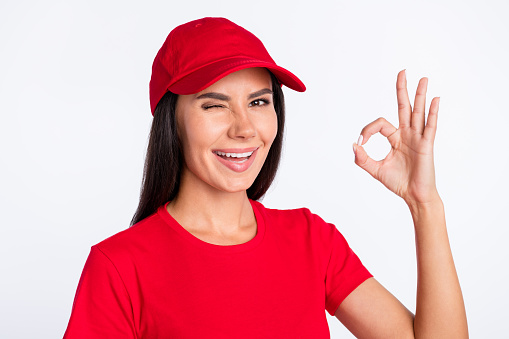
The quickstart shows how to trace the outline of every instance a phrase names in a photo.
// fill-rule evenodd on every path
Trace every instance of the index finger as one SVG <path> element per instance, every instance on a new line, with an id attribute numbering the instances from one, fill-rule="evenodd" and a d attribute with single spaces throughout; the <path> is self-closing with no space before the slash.
<path id="1" fill-rule="evenodd" d="M 396 86 L 397 92 L 398 109 L 399 123 L 399 127 L 406 126 L 410 126 L 411 115 L 412 109 L 409 99 L 407 89 L 406 70 L 401 70 L 398 74 Z"/>

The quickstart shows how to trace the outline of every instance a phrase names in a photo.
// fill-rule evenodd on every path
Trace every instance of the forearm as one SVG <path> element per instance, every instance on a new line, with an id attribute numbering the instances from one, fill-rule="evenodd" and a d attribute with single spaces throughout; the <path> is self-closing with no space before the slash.
<path id="1" fill-rule="evenodd" d="M 468 332 L 465 308 L 459 282 L 453 260 L 447 233 L 444 206 L 440 198 L 436 202 L 425 205 L 409 205 L 414 223 L 415 230 L 418 278 L 417 287 L 417 303 L 414 322 L 414 332 L 416 338 L 468 338 Z"/>

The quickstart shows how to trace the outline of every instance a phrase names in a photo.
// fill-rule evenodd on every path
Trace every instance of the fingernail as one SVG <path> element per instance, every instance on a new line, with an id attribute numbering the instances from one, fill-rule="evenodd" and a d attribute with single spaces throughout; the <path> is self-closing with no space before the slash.
<path id="1" fill-rule="evenodd" d="M 354 142 L 352 146 L 353 146 L 353 150 L 355 156 L 356 154 L 356 146 Z"/>
<path id="2" fill-rule="evenodd" d="M 361 134 L 358 139 L 357 144 L 358 145 L 360 146 L 361 145 L 363 140 L 363 136 Z"/>

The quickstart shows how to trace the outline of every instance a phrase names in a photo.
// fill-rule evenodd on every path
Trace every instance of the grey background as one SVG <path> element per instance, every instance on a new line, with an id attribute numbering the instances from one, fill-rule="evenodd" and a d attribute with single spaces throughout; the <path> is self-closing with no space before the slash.
<path id="1" fill-rule="evenodd" d="M 262 40 L 276 62 L 299 76 L 309 89 L 303 94 L 286 89 L 287 121 L 285 151 L 278 178 L 262 202 L 269 208 L 308 208 L 336 225 L 373 275 L 411 310 L 415 310 L 416 266 L 412 219 L 404 202 L 354 163 L 352 146 L 364 126 L 382 116 L 398 127 L 395 85 L 397 72 L 406 67 L 411 102 L 420 76 L 429 78 L 427 108 L 433 96 L 441 97 L 435 148 L 436 180 L 445 207 L 449 236 L 465 300 L 471 338 L 503 337 L 508 314 L 507 263 L 508 157 L 506 131 L 509 124 L 507 100 L 509 89 L 508 6 L 506 1 L 349 1 L 259 1 L 253 2 L 223 1 L 1 1 L 0 5 L 0 320 L 2 338 L 59 338 L 65 331 L 81 271 L 92 245 L 126 228 L 136 210 L 150 123 L 148 84 L 153 58 L 172 27 L 205 16 L 224 16 L 251 31 Z M 382 160 L 389 151 L 389 143 L 378 133 L 364 146 L 373 159 Z M 348 331 L 334 318 L 327 314 L 332 338 L 352 338 Z"/>

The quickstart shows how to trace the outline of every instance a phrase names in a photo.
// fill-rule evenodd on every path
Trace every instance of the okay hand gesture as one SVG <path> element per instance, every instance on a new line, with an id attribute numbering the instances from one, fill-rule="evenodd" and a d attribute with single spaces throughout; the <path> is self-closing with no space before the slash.
<path id="1" fill-rule="evenodd" d="M 431 103 L 427 120 L 425 126 L 425 104 L 428 78 L 421 78 L 417 88 L 413 111 L 408 97 L 406 75 L 404 70 L 399 72 L 396 83 L 398 107 L 399 125 L 397 129 L 384 118 L 379 118 L 366 126 L 362 129 L 360 139 L 360 146 L 354 143 L 355 163 L 383 184 L 390 190 L 402 198 L 409 206 L 430 203 L 440 199 L 435 184 L 435 175 L 433 155 L 433 148 L 437 125 L 437 118 L 440 98 L 434 97 Z M 382 160 L 376 161 L 369 157 L 362 146 L 368 141 L 370 137 L 379 132 L 387 138 L 392 147 L 388 155 Z"/>

